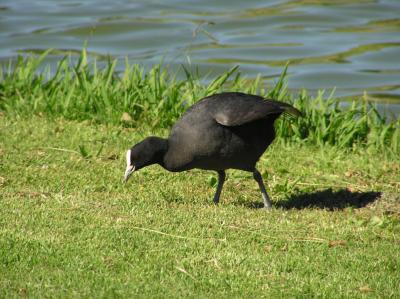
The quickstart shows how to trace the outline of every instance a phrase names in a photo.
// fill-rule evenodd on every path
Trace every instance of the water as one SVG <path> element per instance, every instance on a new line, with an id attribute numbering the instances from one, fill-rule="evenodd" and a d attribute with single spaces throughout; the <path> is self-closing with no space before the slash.
<path id="1" fill-rule="evenodd" d="M 20 0 L 0 0 L 0 60 L 5 61 L 19 54 L 42 51 L 49 48 L 59 49 L 49 60 L 54 60 L 68 53 L 79 53 L 86 41 L 88 51 L 100 59 L 110 55 L 116 58 L 128 57 L 131 62 L 148 66 L 159 63 L 162 58 L 165 64 L 177 70 L 184 64 L 209 78 L 239 64 L 242 74 L 250 78 L 260 74 L 272 85 L 274 80 L 281 72 L 287 61 L 291 61 L 289 69 L 289 87 L 294 91 L 304 88 L 313 93 L 320 89 L 336 89 L 335 96 L 346 97 L 362 96 L 380 102 L 382 107 L 399 110 L 400 96 L 400 0 L 277 0 L 271 1 L 249 0 L 233 0 L 229 1 L 201 0 L 182 1 L 174 0 L 112 0 L 38 0 L 34 1 Z"/>

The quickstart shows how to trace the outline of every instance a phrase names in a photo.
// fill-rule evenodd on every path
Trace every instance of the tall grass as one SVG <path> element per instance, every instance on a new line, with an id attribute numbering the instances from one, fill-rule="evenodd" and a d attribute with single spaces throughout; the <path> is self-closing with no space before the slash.
<path id="1" fill-rule="evenodd" d="M 292 103 L 303 113 L 304 117 L 296 119 L 283 119 L 276 124 L 277 136 L 284 140 L 299 140 L 320 145 L 331 144 L 341 148 L 350 148 L 361 145 L 369 149 L 386 150 L 394 154 L 400 154 L 400 121 L 388 122 L 371 103 L 362 100 L 348 101 L 346 106 L 332 96 L 325 100 L 321 91 L 316 98 L 311 97 L 304 91 L 297 96 L 289 95 L 286 80 L 286 68 L 273 89 L 266 91 L 260 77 L 250 81 L 242 77 L 235 67 L 206 84 L 186 70 L 186 79 L 179 80 L 161 65 L 156 65 L 147 72 L 139 65 L 131 65 L 126 61 L 123 73 L 118 73 L 115 69 L 117 60 L 110 60 L 104 68 L 98 68 L 96 61 L 89 63 L 84 49 L 77 62 L 73 64 L 67 56 L 59 62 L 55 72 L 51 72 L 49 66 L 39 71 L 49 51 L 40 56 L 21 57 L 11 66 L 0 70 L 0 109 L 10 116 L 27 116 L 38 114 L 77 120 L 91 120 L 97 122 L 163 128 L 171 126 L 187 107 L 203 97 L 222 91 L 239 91 L 262 95 L 262 96 Z"/>

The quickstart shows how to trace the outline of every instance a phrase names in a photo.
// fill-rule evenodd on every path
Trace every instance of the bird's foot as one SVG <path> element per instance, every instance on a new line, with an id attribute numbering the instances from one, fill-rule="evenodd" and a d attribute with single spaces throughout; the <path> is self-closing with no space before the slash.
<path id="1" fill-rule="evenodd" d="M 263 196 L 263 206 L 264 204 L 263 208 L 267 210 L 271 210 L 272 208 L 272 204 L 268 196 Z"/>
<path id="2" fill-rule="evenodd" d="M 263 208 L 266 210 L 272 210 L 272 205 L 270 204 L 265 204 L 265 202 Z"/>

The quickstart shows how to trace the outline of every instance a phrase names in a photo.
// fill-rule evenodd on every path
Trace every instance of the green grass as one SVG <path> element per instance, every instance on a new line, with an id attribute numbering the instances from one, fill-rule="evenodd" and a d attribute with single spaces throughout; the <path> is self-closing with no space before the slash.
<path id="1" fill-rule="evenodd" d="M 28 119 L 15 119 L 4 116 L 0 118 L 1 153 L 0 160 L 0 297 L 28 296 L 33 297 L 253 297 L 398 297 L 400 233 L 400 163 L 384 154 L 366 155 L 363 150 L 346 151 L 329 146 L 324 147 L 279 143 L 273 145 L 258 163 L 276 207 L 270 212 L 258 208 L 262 196 L 250 174 L 230 170 L 219 207 L 212 204 L 214 173 L 196 170 L 177 174 L 168 173 L 156 166 L 140 170 L 126 186 L 121 182 L 125 164 L 123 151 L 149 133 L 166 134 L 163 130 L 135 129 L 118 126 L 35 117 Z"/>
<path id="2" fill-rule="evenodd" d="M 21 59 L 0 75 L 0 297 L 139 297 L 148 298 L 305 297 L 347 298 L 352 297 L 399 298 L 400 264 L 400 175 L 399 122 L 389 122 L 371 105 L 362 101 L 343 104 L 332 98 L 323 101 L 322 94 L 313 99 L 304 92 L 292 97 L 286 87 L 286 69 L 274 88 L 267 92 L 261 79 L 250 81 L 241 77 L 235 68 L 206 85 L 187 72 L 187 80 L 177 80 L 166 69 L 156 66 L 148 72 L 135 65 L 126 67 L 124 74 L 114 72 L 115 62 L 111 61 L 104 70 L 87 63 L 84 50 L 78 63 L 72 66 L 67 58 L 60 62 L 57 73 L 37 72 L 45 56 Z M 197 170 L 181 173 L 168 173 L 156 165 L 136 172 L 127 185 L 122 184 L 125 150 L 149 134 L 167 136 L 170 126 L 188 106 L 203 96 L 223 90 L 237 90 L 260 94 L 292 103 L 304 113 L 304 117 L 295 120 L 283 119 L 276 124 L 278 138 L 262 157 L 259 166 L 275 208 L 268 212 L 260 208 L 261 195 L 250 173 L 229 170 L 219 206 L 212 205 L 216 179 L 215 173 Z"/>
<path id="3" fill-rule="evenodd" d="M 197 77 L 186 71 L 186 79 L 179 80 L 165 68 L 158 64 L 146 73 L 139 65 L 130 65 L 126 61 L 124 73 L 116 73 L 115 68 L 117 61 L 109 61 L 105 67 L 98 69 L 96 59 L 89 63 L 84 49 L 76 64 L 72 64 L 68 56 L 60 61 L 54 74 L 42 62 L 50 52 L 46 52 L 41 56 L 20 57 L 17 61 L 0 71 L 0 109 L 12 117 L 18 116 L 45 115 L 49 117 L 62 117 L 72 120 L 88 120 L 99 123 L 120 124 L 131 127 L 143 127 L 143 124 L 154 129 L 170 127 L 181 114 L 193 103 L 205 96 L 226 90 L 256 93 L 266 97 L 293 103 L 305 116 L 294 121 L 280 121 L 277 126 L 277 136 L 285 140 L 292 140 L 321 145 L 329 144 L 337 147 L 350 149 L 357 144 L 379 151 L 389 151 L 393 154 L 400 154 L 400 119 L 389 123 L 371 103 L 359 99 L 351 102 L 342 103 L 331 96 L 324 100 L 323 91 L 315 98 L 309 97 L 305 91 L 294 97 L 288 93 L 285 69 L 273 88 L 265 90 L 265 84 L 260 77 L 255 80 L 247 80 L 241 76 L 236 67 L 205 84 Z"/>

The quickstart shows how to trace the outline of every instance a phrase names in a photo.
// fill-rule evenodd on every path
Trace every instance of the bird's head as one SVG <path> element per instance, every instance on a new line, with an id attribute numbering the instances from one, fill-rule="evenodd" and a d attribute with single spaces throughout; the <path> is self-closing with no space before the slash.
<path id="1" fill-rule="evenodd" d="M 160 164 L 164 163 L 163 162 L 164 155 L 167 150 L 168 146 L 168 141 L 164 139 L 157 137 L 147 137 L 147 138 L 135 145 L 127 151 L 126 156 L 126 164 L 127 164 L 124 176 L 124 182 L 126 182 L 129 178 L 132 173 L 142 168 L 156 163 Z"/>

